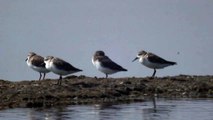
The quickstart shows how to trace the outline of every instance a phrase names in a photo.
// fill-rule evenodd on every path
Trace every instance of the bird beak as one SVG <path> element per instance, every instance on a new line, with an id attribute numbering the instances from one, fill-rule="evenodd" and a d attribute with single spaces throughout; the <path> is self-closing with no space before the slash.
<path id="1" fill-rule="evenodd" d="M 131 62 L 133 62 L 139 58 L 137 57 Z"/>
<path id="2" fill-rule="evenodd" d="M 27 57 L 25 61 L 29 60 L 28 59 Z"/>

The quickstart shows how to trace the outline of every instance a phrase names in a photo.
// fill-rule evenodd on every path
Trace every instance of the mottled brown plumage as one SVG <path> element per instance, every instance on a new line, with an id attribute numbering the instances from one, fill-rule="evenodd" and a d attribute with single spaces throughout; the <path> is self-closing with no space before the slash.
<path id="1" fill-rule="evenodd" d="M 26 61 L 28 66 L 34 70 L 40 73 L 39 81 L 41 79 L 42 75 L 41 73 L 44 73 L 43 78 L 44 80 L 46 73 L 47 73 L 50 71 L 45 68 L 44 58 L 42 56 L 35 54 L 37 53 L 32 52 L 31 51 L 28 55 L 26 60 L 24 61 Z"/>

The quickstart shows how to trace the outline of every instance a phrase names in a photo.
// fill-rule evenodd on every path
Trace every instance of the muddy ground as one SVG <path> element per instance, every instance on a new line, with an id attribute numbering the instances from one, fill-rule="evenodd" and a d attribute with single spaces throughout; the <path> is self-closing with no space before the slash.
<path id="1" fill-rule="evenodd" d="M 94 78 L 83 76 L 71 76 L 63 79 L 61 86 L 57 85 L 57 80 L 48 79 L 39 81 L 37 80 L 31 80 L 17 82 L 13 82 L 4 80 L 0 80 L 0 109 L 18 107 L 49 107 L 61 105 L 82 104 L 95 104 L 109 102 L 128 102 L 141 101 L 152 98 L 154 94 L 156 97 L 177 98 L 181 98 L 185 97 L 190 98 L 213 98 L 213 76 L 196 76 L 181 75 L 177 76 L 156 78 L 137 78 L 133 77 L 129 78 Z"/>

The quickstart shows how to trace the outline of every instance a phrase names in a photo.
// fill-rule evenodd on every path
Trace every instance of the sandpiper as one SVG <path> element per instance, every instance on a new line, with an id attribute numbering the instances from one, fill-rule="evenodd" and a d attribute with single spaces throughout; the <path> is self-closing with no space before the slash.
<path id="1" fill-rule="evenodd" d="M 43 78 L 44 80 L 45 78 L 46 73 L 51 72 L 45 68 L 44 58 L 41 56 L 40 56 L 33 52 L 30 52 L 28 55 L 26 60 L 25 60 L 28 66 L 34 70 L 40 73 L 39 81 L 41 79 L 42 75 L 42 73 L 44 73 Z"/>
<path id="2" fill-rule="evenodd" d="M 139 52 L 137 56 L 132 62 L 133 62 L 138 59 L 139 59 L 139 62 L 145 66 L 149 68 L 154 69 L 154 73 L 153 73 L 152 77 L 154 77 L 156 72 L 156 69 L 161 69 L 165 67 L 177 64 L 176 62 L 168 61 L 152 53 L 144 51 L 145 50 L 143 50 Z"/>
<path id="3" fill-rule="evenodd" d="M 65 75 L 66 75 L 82 71 L 82 70 L 79 69 L 74 67 L 69 63 L 59 58 L 51 56 L 47 56 L 44 60 L 46 69 L 47 69 L 60 76 L 58 82 L 59 85 L 61 85 L 62 76 Z"/>
<path id="4" fill-rule="evenodd" d="M 106 76 L 106 78 L 108 78 L 108 74 L 112 74 L 120 71 L 126 71 L 128 70 L 124 68 L 119 65 L 111 60 L 108 56 L 105 56 L 105 53 L 102 51 L 96 51 L 92 59 L 92 62 L 95 67 L 100 71 L 104 73 Z"/>

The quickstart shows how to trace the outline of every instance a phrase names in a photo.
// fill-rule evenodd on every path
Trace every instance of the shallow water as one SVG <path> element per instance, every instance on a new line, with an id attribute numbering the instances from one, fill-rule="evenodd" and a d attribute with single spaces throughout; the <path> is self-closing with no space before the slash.
<path id="1" fill-rule="evenodd" d="M 122 104 L 89 105 L 73 105 L 65 107 L 58 107 L 46 109 L 30 108 L 21 108 L 9 109 L 0 111 L 0 120 L 72 120 L 128 120 L 213 120 L 213 99 L 177 99 L 173 100 L 169 99 L 157 99 L 157 107 L 155 110 L 153 107 L 152 101 L 147 101 L 138 103 Z"/>

